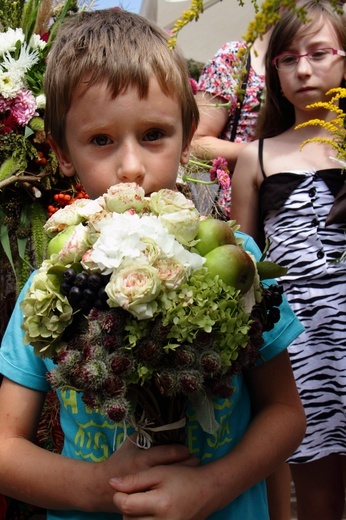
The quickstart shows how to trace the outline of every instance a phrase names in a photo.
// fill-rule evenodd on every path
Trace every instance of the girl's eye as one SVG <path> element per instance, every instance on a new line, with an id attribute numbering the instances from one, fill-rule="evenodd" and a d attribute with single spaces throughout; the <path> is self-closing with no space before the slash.
<path id="1" fill-rule="evenodd" d="M 155 130 L 157 129 L 148 131 L 144 137 L 144 141 L 148 141 L 152 142 L 158 140 L 163 136 L 163 132 L 160 130 Z"/>
<path id="2" fill-rule="evenodd" d="M 105 146 L 110 143 L 110 139 L 105 135 L 98 135 L 92 139 L 92 142 L 98 146 L 102 147 Z"/>

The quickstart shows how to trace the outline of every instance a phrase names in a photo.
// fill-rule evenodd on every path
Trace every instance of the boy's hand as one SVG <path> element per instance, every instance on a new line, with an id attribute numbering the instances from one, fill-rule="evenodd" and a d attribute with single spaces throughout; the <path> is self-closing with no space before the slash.
<path id="1" fill-rule="evenodd" d="M 146 450 L 140 448 L 128 437 L 123 444 L 103 463 L 108 466 L 108 471 L 111 477 L 120 477 L 157 466 L 162 465 L 168 465 L 176 463 L 189 463 L 191 456 L 186 446 L 182 445 L 172 445 L 156 446 Z M 131 438 L 135 440 L 135 433 Z"/>
<path id="2" fill-rule="evenodd" d="M 124 520 L 136 519 L 145 520 L 149 519 L 162 520 L 202 520 L 208 517 L 213 511 L 209 498 L 207 474 L 204 470 L 205 466 L 196 468 L 199 463 L 197 459 L 191 458 L 183 464 L 157 467 L 121 478 L 111 479 L 110 483 L 115 492 L 113 499 L 116 508 L 121 511 Z"/>

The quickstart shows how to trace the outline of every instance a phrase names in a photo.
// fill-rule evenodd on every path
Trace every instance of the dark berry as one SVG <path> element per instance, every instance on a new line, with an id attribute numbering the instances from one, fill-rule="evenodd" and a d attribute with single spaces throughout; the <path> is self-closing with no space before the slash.
<path id="1" fill-rule="evenodd" d="M 280 310 L 276 307 L 272 307 L 269 312 L 270 321 L 274 323 L 277 323 L 280 319 Z"/>
<path id="2" fill-rule="evenodd" d="M 97 273 L 93 273 L 89 275 L 88 282 L 88 286 L 92 289 L 96 291 L 102 287 L 103 283 L 103 276 Z"/>
<path id="3" fill-rule="evenodd" d="M 278 307 L 280 306 L 283 300 L 282 298 L 282 294 L 278 291 L 274 291 L 272 294 L 272 305 Z"/>
<path id="4" fill-rule="evenodd" d="M 72 286 L 68 283 L 66 282 L 62 282 L 60 286 L 61 293 L 66 296 L 68 296 Z"/>
<path id="5" fill-rule="evenodd" d="M 99 290 L 97 295 L 98 297 L 101 301 L 106 302 L 108 298 L 108 295 L 105 290 L 105 287 L 101 287 Z"/>
<path id="6" fill-rule="evenodd" d="M 63 277 L 64 281 L 72 285 L 76 277 L 76 273 L 74 269 L 73 268 L 69 268 L 63 272 Z"/>
<path id="7" fill-rule="evenodd" d="M 88 287 L 84 289 L 82 293 L 82 296 L 85 301 L 89 303 L 93 303 L 95 299 L 96 296 L 94 291 L 93 291 Z"/>
<path id="8" fill-rule="evenodd" d="M 96 309 L 101 310 L 105 310 L 106 306 L 105 302 L 104 302 L 98 298 L 94 301 L 93 305 Z"/>
<path id="9" fill-rule="evenodd" d="M 73 286 L 70 291 L 68 297 L 68 299 L 70 303 L 72 306 L 76 306 L 81 300 L 82 296 L 82 291 L 79 287 Z"/>
<path id="10" fill-rule="evenodd" d="M 85 288 L 87 285 L 88 280 L 88 276 L 86 273 L 82 272 L 77 274 L 74 281 L 74 285 L 81 288 Z"/>

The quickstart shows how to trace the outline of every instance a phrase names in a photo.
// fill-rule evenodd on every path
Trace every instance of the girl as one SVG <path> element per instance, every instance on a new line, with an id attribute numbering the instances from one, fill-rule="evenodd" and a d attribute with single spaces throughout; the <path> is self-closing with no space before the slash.
<path id="1" fill-rule="evenodd" d="M 301 445 L 289 460 L 296 489 L 299 520 L 341 520 L 344 504 L 343 457 L 346 453 L 346 391 L 346 336 L 344 330 L 346 314 L 346 262 L 335 262 L 346 248 L 345 223 L 325 225 L 328 214 L 345 177 L 339 169 L 335 169 L 330 157 L 334 153 L 330 146 L 316 142 L 300 148 L 303 141 L 313 137 L 331 137 L 324 128 L 310 125 L 296 131 L 295 125 L 317 118 L 330 120 L 333 115 L 323 109 L 306 109 L 307 104 L 328 100 L 325 94 L 331 88 L 342 86 L 346 76 L 346 22 L 341 3 L 337 12 L 328 1 L 305 0 L 297 4 L 307 12 L 304 21 L 292 12 L 285 13 L 273 31 L 269 44 L 266 62 L 266 77 L 267 99 L 259 125 L 259 141 L 247 144 L 241 154 L 234 173 L 232 188 L 232 216 L 241 226 L 242 231 L 249 233 L 263 246 L 262 231 L 269 242 L 268 258 L 288 267 L 288 274 L 281 278 L 288 300 L 307 330 L 288 348 L 297 384 L 307 417 L 307 433 Z"/>

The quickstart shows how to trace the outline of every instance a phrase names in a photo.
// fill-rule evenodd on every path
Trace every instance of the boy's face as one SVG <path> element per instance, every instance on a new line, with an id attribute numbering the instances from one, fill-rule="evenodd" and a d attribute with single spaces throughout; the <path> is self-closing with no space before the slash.
<path id="1" fill-rule="evenodd" d="M 86 191 L 92 199 L 103 194 L 112 185 L 122 182 L 135 182 L 143 188 L 147 195 L 162 188 L 174 189 L 179 163 L 185 164 L 189 157 L 189 143 L 183 147 L 183 129 L 180 103 L 164 94 L 155 77 L 150 82 L 148 98 L 140 99 L 136 88 L 130 87 L 123 93 L 113 100 L 105 82 L 101 82 L 75 94 L 66 118 L 66 139 L 68 150 L 64 152 L 51 143 L 58 156 L 61 168 L 64 174 L 70 176 L 77 173 Z"/>

